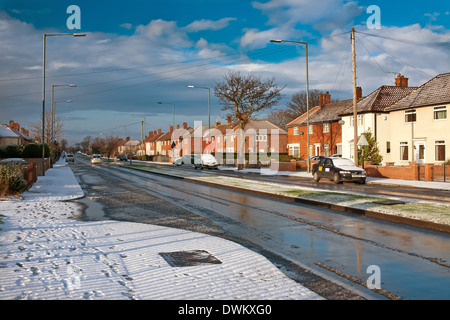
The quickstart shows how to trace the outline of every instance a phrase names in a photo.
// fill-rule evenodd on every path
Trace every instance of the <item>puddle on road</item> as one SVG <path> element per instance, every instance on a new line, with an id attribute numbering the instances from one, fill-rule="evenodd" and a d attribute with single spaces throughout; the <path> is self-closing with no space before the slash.
<path id="1" fill-rule="evenodd" d="M 81 214 L 77 219 L 77 220 L 86 221 L 97 221 L 110 220 L 106 215 L 103 205 L 95 200 L 96 199 L 88 198 L 83 198 L 75 201 L 73 201 L 77 203 L 82 207 Z"/>

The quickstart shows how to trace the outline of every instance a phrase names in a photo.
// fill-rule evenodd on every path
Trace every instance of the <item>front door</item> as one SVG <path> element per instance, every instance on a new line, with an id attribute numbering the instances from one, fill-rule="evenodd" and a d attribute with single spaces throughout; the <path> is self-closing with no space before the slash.
<path id="1" fill-rule="evenodd" d="M 415 157 L 415 161 L 420 164 L 423 164 L 425 160 L 425 142 L 423 141 L 415 141 L 414 143 Z"/>

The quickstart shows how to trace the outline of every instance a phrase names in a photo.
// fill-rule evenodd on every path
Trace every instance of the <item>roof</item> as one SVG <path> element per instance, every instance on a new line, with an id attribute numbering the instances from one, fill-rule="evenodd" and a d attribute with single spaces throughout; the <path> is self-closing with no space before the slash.
<path id="1" fill-rule="evenodd" d="M 6 125 L 2 125 L 4 124 L 0 125 L 0 137 L 14 138 L 18 138 L 19 136 L 19 134 L 14 130 L 13 130 Z"/>
<path id="2" fill-rule="evenodd" d="M 144 140 L 144 142 L 149 143 L 156 141 L 159 137 L 160 137 L 165 133 L 160 133 L 158 134 L 153 134 L 152 136 L 148 137 Z"/>
<path id="3" fill-rule="evenodd" d="M 140 140 L 134 139 L 132 139 L 127 141 L 122 145 L 127 146 L 135 146 L 140 144 L 141 143 Z"/>
<path id="4" fill-rule="evenodd" d="M 287 132 L 271 122 L 267 120 L 249 120 L 244 127 L 244 131 L 254 129 L 258 134 L 260 130 L 266 130 L 271 132 L 273 130 L 279 130 L 279 134 L 287 134 Z M 233 133 L 237 130 L 239 130 L 240 126 L 239 121 L 235 121 L 229 123 L 218 125 L 211 129 L 213 134 L 215 133 L 214 130 L 219 130 L 223 134 L 230 133 L 230 129 Z"/>
<path id="5" fill-rule="evenodd" d="M 357 113 L 379 112 L 383 112 L 389 107 L 412 92 L 418 88 L 416 87 L 411 87 L 389 86 L 382 86 L 377 89 L 357 103 Z M 351 105 L 351 108 L 349 108 L 340 114 L 340 116 L 353 114 L 353 105 Z"/>
<path id="6" fill-rule="evenodd" d="M 307 113 L 306 111 L 305 113 L 299 116 L 290 122 L 285 126 L 289 127 L 299 125 L 300 125 L 306 121 Z M 320 106 L 315 106 L 309 110 L 309 115 L 311 118 L 311 115 L 320 109 Z"/>
<path id="7" fill-rule="evenodd" d="M 391 106 L 392 107 L 387 108 L 387 111 L 403 110 L 404 109 L 420 107 L 432 105 L 445 104 L 450 103 L 450 73 L 445 73 L 437 76 L 427 82 L 402 99 Z"/>

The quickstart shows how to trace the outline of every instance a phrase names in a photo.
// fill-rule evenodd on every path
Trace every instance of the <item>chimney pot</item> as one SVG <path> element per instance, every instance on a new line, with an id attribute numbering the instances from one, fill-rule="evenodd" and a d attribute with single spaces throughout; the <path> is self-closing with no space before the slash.
<path id="1" fill-rule="evenodd" d="M 396 79 L 395 78 L 396 86 L 401 87 L 408 87 L 408 78 L 406 78 L 402 75 L 399 73 Z"/>

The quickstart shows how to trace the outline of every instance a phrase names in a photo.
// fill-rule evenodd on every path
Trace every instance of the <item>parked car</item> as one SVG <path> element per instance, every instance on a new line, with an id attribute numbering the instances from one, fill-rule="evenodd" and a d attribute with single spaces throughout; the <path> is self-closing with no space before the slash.
<path id="1" fill-rule="evenodd" d="M 174 160 L 173 163 L 174 164 L 178 166 L 185 165 L 193 165 L 194 163 L 194 154 L 188 154 Z"/>
<path id="2" fill-rule="evenodd" d="M 195 169 L 200 168 L 200 169 L 207 168 L 213 168 L 218 169 L 218 165 L 219 165 L 216 159 L 213 155 L 209 154 L 195 154 L 194 157 L 194 167 Z"/>
<path id="3" fill-rule="evenodd" d="M 74 162 L 74 158 L 73 154 L 66 154 L 66 162 Z"/>
<path id="4" fill-rule="evenodd" d="M 123 155 L 119 156 L 119 159 L 117 160 L 122 161 L 128 161 L 128 160 L 127 156 Z"/>
<path id="5" fill-rule="evenodd" d="M 366 171 L 360 168 L 353 163 L 350 159 L 337 157 L 325 157 L 320 159 L 318 163 L 314 164 L 312 168 L 312 173 L 315 181 L 318 182 L 321 178 L 333 180 L 332 181 L 337 184 L 344 181 L 357 182 L 364 184 L 366 181 Z"/>
<path id="6" fill-rule="evenodd" d="M 91 164 L 102 163 L 102 159 L 100 155 L 96 154 L 94 154 L 93 156 L 92 154 L 91 160 Z"/>

